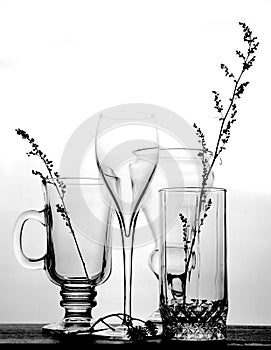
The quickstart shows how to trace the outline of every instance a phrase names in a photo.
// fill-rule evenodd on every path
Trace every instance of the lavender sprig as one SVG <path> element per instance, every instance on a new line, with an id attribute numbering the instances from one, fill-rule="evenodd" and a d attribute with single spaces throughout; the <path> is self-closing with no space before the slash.
<path id="1" fill-rule="evenodd" d="M 256 58 L 255 53 L 257 51 L 259 44 L 257 37 L 253 36 L 252 32 L 249 27 L 244 22 L 239 22 L 239 24 L 242 28 L 244 34 L 243 39 L 247 46 L 247 51 L 244 55 L 240 50 L 236 50 L 236 54 L 242 61 L 241 71 L 237 79 L 233 74 L 229 74 L 229 69 L 225 64 L 221 64 L 221 69 L 225 72 L 225 76 L 233 79 L 233 90 L 232 95 L 229 99 L 229 104 L 226 110 L 225 114 L 223 114 L 223 107 L 221 110 L 221 104 L 218 92 L 214 91 L 213 92 L 215 96 L 215 104 L 214 108 L 222 115 L 219 119 L 221 123 L 219 134 L 217 142 L 215 149 L 214 156 L 210 167 L 209 174 L 217 158 L 220 154 L 225 149 L 230 137 L 232 124 L 236 121 L 237 107 L 237 100 L 240 99 L 249 83 L 248 81 L 242 82 L 241 81 L 244 73 L 252 67 L 254 63 Z"/>
<path id="2" fill-rule="evenodd" d="M 44 181 L 49 179 L 53 181 L 54 186 L 55 186 L 61 201 L 61 204 L 57 204 L 56 207 L 57 212 L 59 213 L 65 222 L 70 231 L 72 235 L 81 261 L 83 266 L 83 268 L 87 278 L 89 278 L 85 263 L 82 255 L 80 249 L 75 233 L 74 229 L 73 229 L 69 215 L 65 205 L 64 198 L 66 187 L 65 183 L 62 181 L 58 172 L 53 170 L 54 166 L 52 161 L 48 158 L 46 154 L 41 151 L 38 144 L 36 143 L 34 138 L 30 137 L 27 132 L 19 128 L 15 129 L 16 133 L 24 139 L 28 141 L 31 147 L 31 151 L 26 153 L 28 157 L 32 156 L 36 156 L 40 158 L 45 166 L 48 172 L 49 176 L 44 176 L 41 172 L 36 170 L 32 170 L 32 174 L 40 177 Z"/>
<path id="3" fill-rule="evenodd" d="M 221 64 L 220 66 L 226 77 L 233 81 L 233 91 L 231 96 L 229 99 L 228 107 L 225 109 L 218 91 L 213 90 L 214 98 L 214 108 L 219 114 L 220 128 L 211 164 L 209 165 L 208 160 L 204 157 L 207 152 L 209 152 L 204 134 L 200 128 L 194 123 L 193 127 L 194 127 L 203 151 L 198 154 L 202 160 L 203 167 L 202 182 L 202 186 L 199 203 L 199 208 L 197 217 L 191 231 L 194 235 L 190 247 L 190 252 L 186 261 L 186 274 L 188 271 L 189 265 L 192 255 L 193 247 L 195 243 L 196 237 L 200 232 L 205 219 L 207 216 L 207 212 L 210 208 L 212 203 L 210 198 L 206 206 L 206 190 L 205 190 L 209 176 L 216 161 L 220 154 L 225 150 L 230 138 L 232 125 L 236 122 L 237 108 L 237 100 L 240 99 L 249 83 L 249 81 L 241 82 L 244 73 L 252 67 L 256 58 L 255 53 L 258 49 L 259 43 L 248 26 L 242 22 L 238 22 L 243 31 L 243 40 L 247 45 L 247 50 L 246 54 L 238 50 L 235 52 L 242 62 L 241 70 L 237 78 L 229 69 L 225 64 Z M 187 233 L 185 233 L 183 237 L 187 237 Z M 203 216 L 201 219 L 202 211 L 203 207 Z M 181 215 L 180 216 L 180 217 L 183 222 Z"/>
<path id="4" fill-rule="evenodd" d="M 186 264 L 187 260 L 187 256 L 189 247 L 190 240 L 189 242 L 189 231 L 190 225 L 188 224 L 188 220 L 186 216 L 184 214 L 180 213 L 179 214 L 180 220 L 182 221 L 183 227 L 183 239 L 184 247 L 185 258 L 184 260 Z"/>

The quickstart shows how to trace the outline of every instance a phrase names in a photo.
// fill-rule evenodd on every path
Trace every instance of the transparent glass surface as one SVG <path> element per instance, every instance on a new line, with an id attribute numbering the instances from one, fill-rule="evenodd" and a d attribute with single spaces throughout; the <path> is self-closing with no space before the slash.
<path id="1" fill-rule="evenodd" d="M 96 143 L 96 157 L 99 170 L 111 196 L 120 226 L 120 233 L 122 238 L 123 260 L 123 286 L 124 290 L 123 305 L 123 320 L 122 324 L 117 326 L 114 330 L 110 329 L 102 335 L 108 337 L 126 339 L 127 323 L 132 313 L 131 309 L 132 291 L 132 268 L 134 240 L 137 218 L 145 194 L 155 172 L 159 153 L 157 127 L 154 115 L 138 112 L 113 112 L 111 113 L 105 113 L 100 116 L 97 128 Z M 139 158 L 133 152 L 139 148 L 152 148 L 153 152 Z"/>
<path id="2" fill-rule="evenodd" d="M 65 310 L 64 318 L 59 323 L 47 325 L 42 329 L 52 332 L 68 333 L 84 331 L 90 327 L 93 323 L 91 311 L 96 304 L 95 298 L 96 294 L 95 287 L 106 281 L 111 271 L 111 230 L 110 225 L 112 214 L 111 203 L 105 200 L 106 196 L 105 187 L 100 180 L 87 178 L 60 178 L 43 180 L 43 189 L 45 205 L 44 209 L 40 212 L 32 210 L 22 213 L 17 220 L 14 230 L 13 239 L 15 253 L 19 262 L 27 268 L 38 269 L 44 268 L 49 279 L 61 288 L 60 294 L 62 299 L 60 304 Z M 45 226 L 47 235 L 47 250 L 44 256 L 36 259 L 29 258 L 23 251 L 23 232 L 26 221 L 31 219 L 37 220 Z"/>
<path id="3" fill-rule="evenodd" d="M 226 336 L 226 320 L 228 308 L 227 285 L 226 227 L 226 193 L 225 189 L 209 188 L 171 188 L 160 190 L 161 222 L 161 236 L 159 241 L 160 261 L 159 279 L 160 283 L 160 309 L 163 322 L 163 332 L 173 338 L 183 340 L 223 340 Z"/>
<path id="4" fill-rule="evenodd" d="M 160 228 L 160 218 L 161 214 L 159 204 L 159 190 L 163 188 L 172 187 L 201 187 L 203 178 L 204 168 L 203 164 L 206 162 L 206 167 L 209 167 L 212 161 L 212 152 L 205 152 L 201 149 L 181 148 L 164 148 L 159 147 L 159 159 L 157 168 L 152 181 L 148 189 L 142 205 L 142 209 L 141 213 L 145 216 L 152 234 L 154 243 L 154 248 L 149 258 L 149 266 L 157 278 L 158 281 L 159 271 L 159 252 L 158 243 Z M 155 322 L 159 330 L 162 331 L 162 321 L 159 308 L 148 317 L 150 321 Z M 149 156 L 154 152 L 154 148 L 142 148 L 144 149 L 139 149 L 134 152 L 138 159 Z M 213 186 L 214 178 L 213 172 L 211 171 L 206 185 L 210 187 Z"/>

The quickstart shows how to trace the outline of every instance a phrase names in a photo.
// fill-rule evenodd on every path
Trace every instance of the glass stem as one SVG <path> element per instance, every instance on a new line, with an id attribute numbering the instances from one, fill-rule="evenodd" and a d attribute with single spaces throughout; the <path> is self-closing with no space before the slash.
<path id="1" fill-rule="evenodd" d="M 120 225 L 121 229 L 122 248 L 123 258 L 123 286 L 124 290 L 123 293 L 123 312 L 124 316 L 123 320 L 123 324 L 127 324 L 131 317 L 132 309 L 132 304 L 131 306 L 132 298 L 132 288 L 133 266 L 134 239 L 136 223 L 138 215 L 138 211 L 132 220 L 129 231 L 129 235 L 125 235 L 125 230 L 123 226 L 124 225 Z"/>
<path id="2" fill-rule="evenodd" d="M 133 232 L 131 237 L 126 237 L 125 239 L 127 243 L 128 241 L 129 247 L 127 245 L 125 246 L 123 259 L 124 258 L 123 266 L 124 270 L 124 303 L 123 307 L 124 313 L 124 324 L 126 324 L 127 320 L 127 315 L 128 317 L 128 322 L 131 316 L 132 306 L 131 307 L 132 291 L 132 273 L 133 251 L 133 240 L 134 234 Z"/>
<path id="3" fill-rule="evenodd" d="M 62 285 L 60 294 L 62 298 L 60 304 L 65 310 L 65 315 L 62 322 L 66 327 L 73 326 L 82 326 L 89 327 L 93 321 L 91 313 L 92 313 L 92 308 L 96 306 L 96 302 L 95 298 L 97 294 L 94 287 L 84 281 L 74 280 L 75 281 L 70 281 Z"/>

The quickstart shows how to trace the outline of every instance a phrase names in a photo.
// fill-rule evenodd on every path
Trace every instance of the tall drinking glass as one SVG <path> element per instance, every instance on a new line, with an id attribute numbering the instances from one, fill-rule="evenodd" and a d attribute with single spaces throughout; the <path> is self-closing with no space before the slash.
<path id="1" fill-rule="evenodd" d="M 95 298 L 96 294 L 95 287 L 106 281 L 111 272 L 111 231 L 110 227 L 112 212 L 108 201 L 105 201 L 106 195 L 105 187 L 101 180 L 93 178 L 49 178 L 42 182 L 45 206 L 42 210 L 28 210 L 19 216 L 14 227 L 13 236 L 14 252 L 20 264 L 28 269 L 45 269 L 47 275 L 50 280 L 61 288 L 61 300 L 60 304 L 65 310 L 65 315 L 59 323 L 45 325 L 42 330 L 54 333 L 72 333 L 88 331 L 93 323 L 92 309 L 96 304 Z M 46 229 L 46 238 L 47 244 L 46 253 L 42 256 L 37 258 L 29 257 L 25 252 L 24 247 L 25 243 L 24 235 L 25 225 L 28 220 L 34 220 L 40 222 Z"/>
<path id="2" fill-rule="evenodd" d="M 159 147 L 159 159 L 156 171 L 153 178 L 152 182 L 147 191 L 141 211 L 145 216 L 146 218 L 153 237 L 154 248 L 149 257 L 149 266 L 152 271 L 158 280 L 159 274 L 159 251 L 158 244 L 160 228 L 159 226 L 161 213 L 159 207 L 159 190 L 163 188 L 172 187 L 201 187 L 203 179 L 204 167 L 209 167 L 213 156 L 211 152 L 207 152 L 201 149 L 191 148 L 173 148 Z M 160 331 L 162 330 L 162 321 L 159 309 L 158 307 L 148 318 L 150 321 L 154 322 Z M 150 155 L 155 150 L 148 148 L 139 149 L 134 152 L 139 159 Z M 210 187 L 213 186 L 214 178 L 213 172 L 211 171 L 208 177 L 206 185 Z"/>
<path id="3" fill-rule="evenodd" d="M 158 135 L 155 117 L 149 114 L 138 112 L 121 112 L 104 113 L 100 116 L 97 128 L 96 143 L 96 157 L 99 170 L 113 200 L 120 227 L 123 253 L 124 294 L 123 303 L 123 321 L 121 325 L 117 325 L 114 331 L 110 330 L 103 335 L 116 338 L 126 339 L 127 323 L 131 314 L 132 276 L 132 265 L 134 242 L 135 229 L 138 215 L 143 198 L 155 171 L 158 160 L 159 151 L 158 142 Z M 139 148 L 152 148 L 153 152 L 143 157 L 139 158 L 135 156 L 134 151 Z"/>
<path id="4" fill-rule="evenodd" d="M 160 286 L 160 309 L 163 322 L 163 333 L 169 337 L 181 340 L 222 340 L 226 338 L 226 322 L 228 307 L 227 284 L 226 227 L 226 189 L 213 188 L 177 188 L 161 189 L 160 194 L 161 215 L 160 260 L 160 270 L 159 274 Z"/>

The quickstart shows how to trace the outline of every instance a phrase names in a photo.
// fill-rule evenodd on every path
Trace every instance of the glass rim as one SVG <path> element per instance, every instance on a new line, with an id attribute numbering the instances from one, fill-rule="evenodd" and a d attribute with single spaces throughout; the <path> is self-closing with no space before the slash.
<path id="1" fill-rule="evenodd" d="M 47 183 L 46 184 L 54 182 L 57 182 L 58 180 L 63 181 L 69 181 L 71 182 L 67 184 L 76 185 L 80 185 L 84 184 L 84 181 L 88 181 L 87 184 L 92 185 L 104 185 L 104 184 L 101 178 L 89 177 L 50 177 L 52 178 L 47 178 L 43 179 L 43 182 Z M 80 182 L 81 181 L 83 182 Z"/>
<path id="2" fill-rule="evenodd" d="M 166 188 L 163 188 L 157 191 L 160 193 L 199 193 L 202 191 L 202 187 L 170 187 Z M 212 193 L 217 193 L 215 192 L 222 193 L 226 193 L 227 191 L 227 189 L 218 187 L 206 187 L 204 188 L 207 192 Z"/>
<path id="3" fill-rule="evenodd" d="M 161 156 L 161 151 L 196 151 L 200 152 L 205 150 L 199 148 L 181 147 L 148 147 L 146 148 L 141 148 L 133 151 L 133 153 L 136 155 L 138 153 L 159 148 L 159 156 Z M 213 152 L 208 150 L 204 152 L 208 154 L 211 156 L 213 155 Z M 164 158 L 171 158 L 171 156 L 169 154 L 168 156 L 164 156 Z M 163 156 L 162 157 L 163 159 Z"/>
<path id="4" fill-rule="evenodd" d="M 155 117 L 152 113 L 137 111 L 132 111 L 126 110 L 128 111 L 112 111 L 104 112 L 100 113 L 99 117 L 101 118 L 115 120 L 122 120 L 129 121 L 129 118 L 127 118 L 127 114 L 135 115 L 135 118 L 130 118 L 132 122 L 132 120 L 147 120 L 154 119 L 155 121 Z M 123 118 L 122 116 L 123 114 Z"/>

